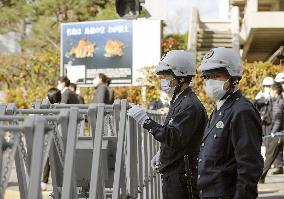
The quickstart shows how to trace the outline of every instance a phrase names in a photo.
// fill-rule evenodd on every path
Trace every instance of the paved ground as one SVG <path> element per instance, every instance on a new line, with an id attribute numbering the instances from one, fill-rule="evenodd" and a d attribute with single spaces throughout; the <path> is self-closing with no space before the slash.
<path id="1" fill-rule="evenodd" d="M 262 199 L 284 199 L 284 176 L 283 174 L 281 175 L 269 175 L 267 176 L 265 184 L 259 184 L 259 198 Z M 273 171 L 272 168 L 271 171 Z"/>
<path id="2" fill-rule="evenodd" d="M 266 179 L 266 183 L 264 184 L 260 184 L 259 187 L 259 199 L 284 199 L 284 175 L 268 175 Z M 10 180 L 8 190 L 7 188 L 6 193 L 4 199 L 20 199 L 18 188 L 17 178 L 16 175 L 15 168 L 14 166 L 13 171 Z M 51 192 L 52 188 L 50 184 L 49 183 L 48 190 L 43 192 L 43 199 L 52 199 L 49 195 Z M 272 168 L 271 171 L 273 171 Z"/>
<path id="3" fill-rule="evenodd" d="M 18 183 L 16 173 L 15 165 L 14 164 L 10 179 L 8 186 L 8 187 L 5 194 L 4 199 L 20 199 L 20 196 L 18 187 Z M 52 198 L 48 196 L 50 195 L 52 188 L 50 184 L 48 185 L 48 189 L 49 190 L 41 192 L 43 193 L 43 199 L 52 199 Z"/>

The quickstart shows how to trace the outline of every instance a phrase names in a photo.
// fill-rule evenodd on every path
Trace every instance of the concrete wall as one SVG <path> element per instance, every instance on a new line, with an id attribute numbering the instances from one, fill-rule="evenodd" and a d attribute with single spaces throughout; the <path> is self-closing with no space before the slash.
<path id="1" fill-rule="evenodd" d="M 245 19 L 247 27 L 248 26 L 254 28 L 284 28 L 284 22 L 283 24 L 284 18 L 284 12 L 259 12 L 255 13 L 248 13 L 246 19 Z"/>

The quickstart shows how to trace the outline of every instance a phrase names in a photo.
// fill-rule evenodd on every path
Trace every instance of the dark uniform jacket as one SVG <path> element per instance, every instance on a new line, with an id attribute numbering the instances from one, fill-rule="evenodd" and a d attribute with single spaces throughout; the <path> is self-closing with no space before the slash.
<path id="1" fill-rule="evenodd" d="M 240 91 L 237 91 L 230 96 L 229 96 L 223 105 L 218 111 L 214 111 L 206 128 L 202 140 L 198 162 L 198 187 L 200 190 L 200 197 L 220 197 L 229 196 L 235 199 L 255 199 L 257 196 L 257 184 L 262 173 L 263 167 L 263 159 L 261 155 L 262 130 L 260 117 L 257 111 L 251 103 L 246 98 L 242 96 Z"/>
<path id="2" fill-rule="evenodd" d="M 197 177 L 197 163 L 196 158 L 197 158 L 201 140 L 205 126 L 207 122 L 207 115 L 205 109 L 199 100 L 189 87 L 181 93 L 175 101 L 171 104 L 169 108 L 169 112 L 163 126 L 151 120 L 151 122 L 144 123 L 144 127 L 152 134 L 157 141 L 161 142 L 161 146 L 160 161 L 161 163 L 160 172 L 165 176 L 178 173 L 185 173 L 184 155 L 189 155 L 190 165 L 193 175 Z"/>
<path id="3" fill-rule="evenodd" d="M 68 89 L 66 89 L 62 94 L 62 96 L 61 103 L 68 104 L 79 104 L 79 101 L 77 97 L 76 93 Z"/>
<path id="4" fill-rule="evenodd" d="M 271 131 L 272 113 L 272 100 L 270 99 L 266 99 L 263 97 L 261 98 L 253 101 L 254 106 L 257 108 L 258 112 L 259 111 L 262 122 L 262 127 L 264 137 L 265 136 L 270 135 Z"/>
<path id="5" fill-rule="evenodd" d="M 274 133 L 279 132 L 283 130 L 283 111 L 284 101 L 282 97 L 281 96 L 275 97 L 277 98 L 272 99 L 272 118 L 271 129 L 271 133 Z"/>
<path id="6" fill-rule="evenodd" d="M 101 103 L 110 104 L 109 92 L 108 88 L 105 84 L 101 83 L 96 87 L 96 91 L 93 97 L 93 101 L 91 102 L 96 103 Z"/>

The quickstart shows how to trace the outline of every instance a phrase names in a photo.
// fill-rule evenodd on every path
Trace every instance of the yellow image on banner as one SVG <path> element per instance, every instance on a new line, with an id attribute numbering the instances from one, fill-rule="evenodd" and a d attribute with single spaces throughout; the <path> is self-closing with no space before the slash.
<path id="1" fill-rule="evenodd" d="M 105 57 L 122 56 L 124 54 L 123 49 L 124 47 L 125 49 L 125 47 L 124 43 L 118 40 L 109 40 L 106 42 L 105 49 L 105 55 L 104 55 Z"/>

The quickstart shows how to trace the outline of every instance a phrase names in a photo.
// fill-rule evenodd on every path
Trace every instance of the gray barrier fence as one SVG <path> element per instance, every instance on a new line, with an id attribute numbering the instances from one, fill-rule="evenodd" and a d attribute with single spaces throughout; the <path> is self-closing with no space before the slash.
<path id="1" fill-rule="evenodd" d="M 276 137 L 284 137 L 284 131 L 280 131 L 280 132 L 271 133 L 271 135 L 269 135 L 263 136 L 263 139 L 270 139 Z"/>
<path id="2" fill-rule="evenodd" d="M 131 118 L 127 117 L 128 102 L 124 100 L 116 100 L 113 105 L 95 104 L 82 105 L 52 104 L 45 100 L 33 102 L 33 109 L 17 109 L 14 104 L 0 104 L 0 172 L 1 176 L 0 193 L 0 198 L 4 198 L 12 169 L 13 162 L 15 164 L 21 199 L 42 199 L 40 182 L 43 168 L 47 161 L 48 157 L 51 168 L 52 187 L 53 189 L 51 197 L 58 199 L 83 198 L 99 199 L 110 198 L 127 198 L 156 199 L 161 198 L 161 182 L 160 177 L 150 166 L 151 159 L 159 149 L 159 143 L 147 132 Z M 148 111 L 149 116 L 160 123 L 164 121 L 164 116 L 156 111 Z"/>

